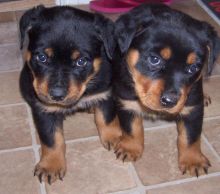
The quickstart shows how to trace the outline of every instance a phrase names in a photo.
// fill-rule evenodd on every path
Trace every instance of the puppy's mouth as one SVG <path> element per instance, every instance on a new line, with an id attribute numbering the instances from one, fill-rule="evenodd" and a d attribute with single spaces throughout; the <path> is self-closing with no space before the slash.
<path id="1" fill-rule="evenodd" d="M 37 94 L 39 100 L 44 104 L 48 106 L 57 106 L 63 108 L 61 107 L 66 108 L 68 108 L 73 106 L 76 105 L 79 100 L 79 97 L 74 97 L 66 98 L 63 100 L 59 100 L 59 101 L 51 99 L 52 98 L 48 95 L 46 95 L 46 96 L 40 93 Z"/>
<path id="2" fill-rule="evenodd" d="M 148 93 L 140 98 L 141 104 L 148 109 L 152 110 L 153 111 L 160 112 L 164 112 L 166 113 L 175 115 L 179 113 L 183 108 L 187 99 L 187 96 L 184 90 L 183 91 L 182 89 L 181 94 L 178 99 L 176 99 L 175 103 L 171 103 L 169 99 L 164 99 L 160 96 L 154 95 L 152 93 Z"/>
<path id="3" fill-rule="evenodd" d="M 86 88 L 85 85 L 77 85 L 73 83 L 71 83 L 67 89 L 63 87 L 48 87 L 48 85 L 47 81 L 41 81 L 35 80 L 33 84 L 35 92 L 39 100 L 45 105 L 52 106 L 56 106 L 66 108 L 72 107 L 72 106 L 76 105 L 80 98 L 83 94 Z"/>

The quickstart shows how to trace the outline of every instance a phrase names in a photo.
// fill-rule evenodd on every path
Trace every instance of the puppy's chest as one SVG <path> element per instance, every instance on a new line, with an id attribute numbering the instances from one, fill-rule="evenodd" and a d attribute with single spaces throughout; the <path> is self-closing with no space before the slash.
<path id="1" fill-rule="evenodd" d="M 162 112 L 154 111 L 143 106 L 141 104 L 139 101 L 128 100 L 124 100 L 120 99 L 119 102 L 121 104 L 121 108 L 130 112 L 132 112 L 136 114 L 138 114 L 142 116 L 147 119 L 152 120 L 156 120 L 160 119 L 165 120 L 173 118 L 172 116 L 164 112 Z"/>

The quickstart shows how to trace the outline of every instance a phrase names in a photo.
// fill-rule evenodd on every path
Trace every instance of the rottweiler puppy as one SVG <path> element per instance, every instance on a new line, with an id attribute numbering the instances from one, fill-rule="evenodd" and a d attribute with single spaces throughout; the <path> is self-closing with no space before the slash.
<path id="1" fill-rule="evenodd" d="M 205 22 L 199 21 L 179 11 L 170 8 L 164 5 L 144 4 L 123 15 L 116 21 L 115 28 L 115 34 L 118 45 L 113 58 L 113 91 L 116 101 L 117 114 L 123 134 L 115 148 L 116 156 L 123 160 L 135 160 L 141 157 L 144 147 L 144 133 L 142 121 L 143 115 L 154 114 L 162 118 L 175 121 L 178 129 L 178 141 L 177 139 L 179 167 L 183 174 L 187 172 L 197 176 L 203 171 L 207 173 L 210 162 L 202 152 L 200 146 L 203 121 L 204 107 L 203 82 L 203 75 L 205 71 L 211 73 L 215 59 L 220 50 L 220 40 L 212 26 Z"/>
<path id="2" fill-rule="evenodd" d="M 20 21 L 21 47 L 23 47 L 26 31 L 28 34 L 29 40 L 25 57 L 25 63 L 20 76 L 20 86 L 21 92 L 24 98 L 31 107 L 34 122 L 40 139 L 42 151 L 40 160 L 35 168 L 34 175 L 38 176 L 40 181 L 44 180 L 51 183 L 58 179 L 63 179 L 66 171 L 65 144 L 63 134 L 63 121 L 67 115 L 72 114 L 79 110 L 83 110 L 91 108 L 95 108 L 96 120 L 96 124 L 104 128 L 109 128 L 112 124 L 110 121 L 114 122 L 112 109 L 107 112 L 105 110 L 112 106 L 111 88 L 112 70 L 110 59 L 114 48 L 113 23 L 109 20 L 100 15 L 97 15 L 70 7 L 58 7 L 46 8 L 42 5 L 26 11 Z"/>

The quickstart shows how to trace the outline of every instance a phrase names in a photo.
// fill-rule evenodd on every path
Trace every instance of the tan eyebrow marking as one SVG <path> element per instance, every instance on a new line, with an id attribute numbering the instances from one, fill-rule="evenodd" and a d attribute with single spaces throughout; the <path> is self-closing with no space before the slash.
<path id="1" fill-rule="evenodd" d="M 163 58 L 163 59 L 167 60 L 171 58 L 172 54 L 172 50 L 168 47 L 163 48 L 160 52 L 160 54 Z"/>
<path id="2" fill-rule="evenodd" d="M 196 61 L 196 53 L 195 52 L 191 52 L 187 57 L 187 62 L 186 60 L 187 64 L 189 64 L 190 65 L 195 63 Z"/>
<path id="3" fill-rule="evenodd" d="M 46 54 L 50 57 L 53 56 L 54 53 L 52 48 L 47 48 L 44 50 Z"/>
<path id="4" fill-rule="evenodd" d="M 74 60 L 76 60 L 78 57 L 79 59 L 80 53 L 78 50 L 74 50 L 72 53 L 71 58 Z"/>

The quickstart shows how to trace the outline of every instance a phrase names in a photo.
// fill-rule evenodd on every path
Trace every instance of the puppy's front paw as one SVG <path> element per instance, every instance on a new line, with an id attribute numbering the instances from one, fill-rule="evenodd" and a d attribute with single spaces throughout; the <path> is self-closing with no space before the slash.
<path id="1" fill-rule="evenodd" d="M 182 173 L 183 174 L 184 174 L 188 171 L 192 176 L 197 176 L 197 177 L 205 172 L 206 174 L 208 173 L 208 169 L 211 165 L 208 159 L 200 152 L 196 153 L 195 153 L 192 155 L 187 153 L 179 157 L 179 168 Z"/>
<path id="2" fill-rule="evenodd" d="M 65 177 L 66 169 L 66 163 L 65 158 L 61 158 L 54 156 L 52 157 L 46 158 L 42 158 L 39 163 L 35 166 L 34 175 L 34 176 L 38 176 L 40 182 L 42 182 L 42 180 L 47 182 L 50 184 L 54 182 L 58 179 L 63 180 L 64 175 Z"/>
<path id="3" fill-rule="evenodd" d="M 118 144 L 115 149 L 116 158 L 119 159 L 120 159 L 124 162 L 125 161 L 135 161 L 141 157 L 144 149 L 144 145 L 143 145 L 142 141 L 139 141 L 133 137 L 129 135 L 123 135 L 122 139 L 121 140 Z"/>
<path id="4" fill-rule="evenodd" d="M 119 142 L 121 138 L 122 134 L 122 131 L 117 129 L 111 128 L 113 129 L 107 129 L 103 130 L 101 134 L 100 133 L 100 138 L 102 145 L 103 143 L 104 148 L 105 148 L 110 151 L 111 149 L 115 149 L 115 148 Z"/>

